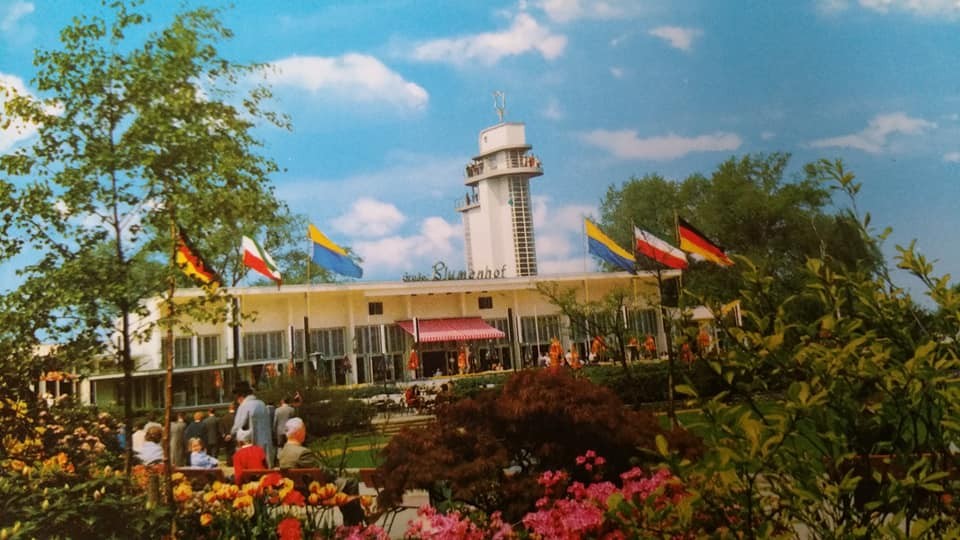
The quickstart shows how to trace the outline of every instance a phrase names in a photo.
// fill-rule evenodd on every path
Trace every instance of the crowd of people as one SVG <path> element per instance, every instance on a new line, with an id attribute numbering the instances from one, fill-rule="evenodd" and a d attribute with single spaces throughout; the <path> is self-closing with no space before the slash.
<path id="1" fill-rule="evenodd" d="M 283 397 L 278 406 L 268 405 L 256 396 L 249 382 L 241 381 L 234 388 L 234 399 L 226 413 L 218 417 L 214 409 L 193 412 L 189 423 L 184 412 L 178 412 L 170 425 L 170 462 L 175 467 L 215 468 L 225 465 L 240 469 L 286 468 L 293 467 L 301 468 L 320 467 L 321 463 L 314 454 L 298 452 L 296 459 L 291 460 L 288 452 L 284 452 L 287 446 L 301 446 L 304 438 L 296 433 L 306 434 L 305 424 L 291 404 L 291 398 Z M 131 442 L 135 455 L 142 463 L 150 465 L 163 462 L 163 451 L 161 446 L 163 427 L 151 417 L 136 425 Z M 222 454 L 226 460 L 219 459 Z"/>

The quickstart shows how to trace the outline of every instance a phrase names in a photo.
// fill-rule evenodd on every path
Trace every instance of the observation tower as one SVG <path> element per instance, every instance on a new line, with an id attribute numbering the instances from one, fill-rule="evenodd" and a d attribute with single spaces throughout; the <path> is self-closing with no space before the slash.
<path id="1" fill-rule="evenodd" d="M 456 205 L 456 210 L 462 214 L 467 271 L 473 274 L 485 273 L 489 270 L 505 277 L 537 276 L 537 263 L 531 199 L 529 187 L 530 179 L 543 174 L 541 160 L 531 153 L 532 146 L 525 142 L 525 124 L 517 122 L 504 122 L 505 98 L 503 92 L 494 92 L 494 103 L 500 123 L 480 131 L 478 139 L 479 153 L 466 165 L 465 183 L 469 191 Z"/>

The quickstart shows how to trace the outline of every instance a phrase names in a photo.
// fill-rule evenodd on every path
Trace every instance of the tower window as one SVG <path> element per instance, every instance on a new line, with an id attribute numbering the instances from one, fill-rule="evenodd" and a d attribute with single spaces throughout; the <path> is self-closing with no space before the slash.
<path id="1" fill-rule="evenodd" d="M 493 301 L 492 297 L 488 296 L 479 296 L 478 299 L 478 308 L 482 310 L 491 309 L 493 308 Z"/>
<path id="2" fill-rule="evenodd" d="M 368 302 L 368 315 L 383 315 L 383 302 Z"/>

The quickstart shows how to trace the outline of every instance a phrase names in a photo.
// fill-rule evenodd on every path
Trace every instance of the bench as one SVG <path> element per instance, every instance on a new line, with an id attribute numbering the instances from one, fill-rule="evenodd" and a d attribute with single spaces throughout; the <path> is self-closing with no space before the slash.
<path id="1" fill-rule="evenodd" d="M 295 489 L 305 494 L 309 492 L 309 486 L 311 482 L 316 481 L 322 485 L 334 482 L 335 478 L 326 470 L 321 468 L 277 468 L 273 469 L 244 469 L 237 481 L 239 485 L 258 480 L 267 474 L 278 473 L 285 478 L 293 480 Z"/>
<path id="2" fill-rule="evenodd" d="M 214 483 L 216 481 L 224 482 L 225 478 L 224 471 L 220 468 L 180 467 L 175 467 L 173 470 L 174 473 L 181 473 L 191 484 L 195 488 L 201 488 L 206 485 Z"/>
<path id="3" fill-rule="evenodd" d="M 361 481 L 369 488 L 379 491 L 383 484 L 382 479 L 376 468 L 359 468 L 358 473 Z"/>

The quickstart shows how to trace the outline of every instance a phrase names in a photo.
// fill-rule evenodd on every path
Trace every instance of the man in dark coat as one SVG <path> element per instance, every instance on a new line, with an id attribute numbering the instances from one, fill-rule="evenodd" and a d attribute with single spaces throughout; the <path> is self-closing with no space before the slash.
<path id="1" fill-rule="evenodd" d="M 205 442 L 204 429 L 202 423 L 204 415 L 201 411 L 196 411 L 193 416 L 193 421 L 187 424 L 184 430 L 183 441 L 186 455 L 189 456 L 190 450 L 189 445 L 192 438 L 197 438 Z"/>
<path id="2" fill-rule="evenodd" d="M 232 402 L 227 411 L 220 419 L 220 431 L 222 435 L 222 445 L 225 450 L 227 463 L 232 463 L 233 455 L 237 448 L 237 443 L 231 433 L 231 429 L 233 425 L 235 417 L 235 406 Z"/>
<path id="3" fill-rule="evenodd" d="M 280 405 L 274 410 L 274 419 L 273 423 L 277 448 L 282 448 L 286 441 L 285 428 L 287 420 L 293 417 L 297 416 L 294 408 L 289 403 L 290 399 L 284 396 L 280 401 Z"/>
<path id="4" fill-rule="evenodd" d="M 204 441 L 210 456 L 217 457 L 220 449 L 221 439 L 221 434 L 219 420 L 215 413 L 214 408 L 209 408 L 207 417 L 202 420 L 202 424 L 204 429 Z"/>

